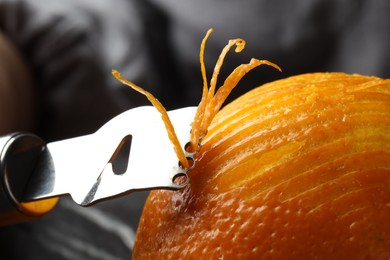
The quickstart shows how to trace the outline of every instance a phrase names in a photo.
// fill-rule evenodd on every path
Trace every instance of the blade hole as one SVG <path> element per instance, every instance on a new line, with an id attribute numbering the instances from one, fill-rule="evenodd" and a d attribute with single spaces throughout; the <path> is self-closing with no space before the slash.
<path id="1" fill-rule="evenodd" d="M 189 178 L 187 174 L 185 173 L 179 173 L 177 174 L 173 177 L 172 182 L 176 185 L 180 186 L 184 186 L 188 184 L 189 182 Z"/>
<path id="2" fill-rule="evenodd" d="M 123 138 L 112 156 L 110 160 L 110 162 L 112 165 L 113 172 L 117 175 L 121 175 L 125 173 L 128 167 L 128 165 L 130 154 L 131 147 L 132 137 L 131 135 L 128 135 Z"/>
<path id="3" fill-rule="evenodd" d="M 189 165 L 189 168 L 184 168 L 184 167 L 180 161 L 179 163 L 179 167 L 186 170 L 193 169 L 195 165 L 195 161 L 193 157 L 186 157 L 187 161 Z"/>
<path id="4" fill-rule="evenodd" d="M 189 142 L 187 143 L 186 143 L 184 147 L 184 151 L 185 151 L 187 155 L 192 156 L 193 156 L 200 150 L 202 146 L 200 142 L 199 141 L 198 146 L 196 150 L 194 151 L 192 151 L 191 147 L 191 143 Z"/>

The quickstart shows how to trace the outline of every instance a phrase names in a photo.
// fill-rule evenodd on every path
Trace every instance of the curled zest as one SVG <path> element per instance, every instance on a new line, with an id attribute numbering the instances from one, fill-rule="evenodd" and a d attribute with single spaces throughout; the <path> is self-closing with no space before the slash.
<path id="1" fill-rule="evenodd" d="M 191 131 L 190 144 L 187 152 L 196 152 L 200 149 L 199 144 L 200 140 L 206 133 L 213 119 L 220 109 L 228 96 L 236 86 L 243 76 L 253 69 L 261 65 L 266 65 L 271 66 L 281 71 L 280 67 L 273 63 L 266 60 L 251 59 L 250 63 L 240 65 L 227 77 L 222 86 L 216 89 L 216 85 L 219 73 L 227 54 L 233 46 L 236 46 L 235 51 L 240 52 L 245 48 L 245 41 L 241 38 L 230 40 L 222 51 L 216 63 L 210 83 L 210 87 L 208 87 L 204 58 L 204 53 L 206 42 L 213 30 L 209 29 L 201 44 L 200 51 L 200 61 L 203 84 L 202 97 L 194 118 Z M 188 169 L 190 166 L 185 154 L 185 152 L 181 146 L 167 112 L 163 106 L 152 94 L 133 83 L 123 78 L 118 71 L 112 69 L 112 74 L 121 82 L 147 97 L 152 104 L 160 113 L 163 121 L 167 130 L 168 136 L 172 143 L 176 154 L 180 163 L 184 169 Z"/>
<path id="2" fill-rule="evenodd" d="M 236 86 L 243 76 L 256 67 L 262 65 L 269 65 L 281 71 L 281 68 L 275 64 L 266 60 L 251 59 L 250 63 L 238 66 L 227 78 L 222 86 L 216 92 L 216 84 L 220 69 L 223 64 L 226 55 L 233 46 L 236 45 L 235 52 L 241 52 L 245 46 L 245 41 L 241 38 L 230 40 L 222 51 L 216 63 L 212 77 L 210 81 L 210 88 L 208 88 L 207 79 L 204 62 L 204 54 L 205 44 L 213 29 L 209 29 L 201 44 L 200 55 L 200 60 L 203 83 L 203 89 L 202 98 L 195 116 L 192 127 L 190 142 L 190 151 L 197 151 L 200 137 L 204 136 L 214 117 L 218 112 L 226 99 L 231 92 Z"/>
<path id="3" fill-rule="evenodd" d="M 122 77 L 118 71 L 112 70 L 113 77 L 114 75 L 119 81 L 135 90 L 140 93 L 146 96 L 147 98 L 158 111 L 161 115 L 163 121 L 167 130 L 168 136 L 173 145 L 176 154 L 181 165 L 186 169 L 190 167 L 190 166 L 186 157 L 184 151 L 181 147 L 180 141 L 178 139 L 175 131 L 171 121 L 166 110 L 162 104 L 149 92 Z"/>

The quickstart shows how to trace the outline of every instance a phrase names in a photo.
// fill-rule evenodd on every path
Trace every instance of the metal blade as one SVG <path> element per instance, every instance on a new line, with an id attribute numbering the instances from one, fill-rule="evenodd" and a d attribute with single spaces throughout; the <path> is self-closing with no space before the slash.
<path id="1" fill-rule="evenodd" d="M 162 188 L 176 190 L 184 187 L 188 181 L 185 170 L 180 167 L 176 156 L 160 115 L 154 107 L 139 107 L 125 112 L 112 119 L 95 133 L 90 135 L 49 143 L 46 150 L 41 157 L 32 178 L 24 195 L 24 201 L 29 201 L 62 195 L 70 194 L 75 202 L 81 205 L 86 206 L 98 201 L 118 196 L 137 190 L 145 190 Z M 191 125 L 197 107 L 189 107 L 168 112 L 182 147 L 189 141 Z M 129 145 L 129 150 L 125 156 L 125 167 L 119 172 L 113 168 L 125 145 Z M 186 182 L 176 184 L 175 179 L 179 176 L 186 176 Z"/>

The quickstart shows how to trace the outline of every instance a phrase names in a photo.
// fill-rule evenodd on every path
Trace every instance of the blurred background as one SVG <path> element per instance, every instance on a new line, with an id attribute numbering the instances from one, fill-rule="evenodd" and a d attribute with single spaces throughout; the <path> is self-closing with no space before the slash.
<path id="1" fill-rule="evenodd" d="M 239 64 L 248 62 L 252 57 L 271 60 L 283 69 L 282 73 L 267 67 L 257 68 L 244 77 L 230 97 L 229 101 L 263 83 L 302 73 L 333 71 L 371 75 L 390 78 L 390 2 L 386 0 L 303 0 L 290 1 L 274 0 L 199 0 L 195 1 L 157 0 L 65 0 L 61 1 L 41 0 L 0 0 L 0 135 L 16 131 L 31 131 L 49 142 L 94 132 L 109 119 L 125 110 L 142 105 L 149 105 L 147 99 L 112 78 L 111 69 L 116 69 L 125 77 L 152 93 L 169 109 L 198 104 L 202 87 L 199 60 L 199 46 L 208 29 L 215 28 L 205 49 L 205 60 L 209 78 L 221 50 L 229 39 L 241 37 L 248 42 L 243 53 L 229 53 L 220 74 L 219 83 Z M 136 193 L 126 197 L 99 204 L 90 208 L 81 208 L 67 198 L 62 199 L 52 212 L 38 220 L 0 229 L 0 259 L 129 259 L 138 222 L 147 193 Z"/>

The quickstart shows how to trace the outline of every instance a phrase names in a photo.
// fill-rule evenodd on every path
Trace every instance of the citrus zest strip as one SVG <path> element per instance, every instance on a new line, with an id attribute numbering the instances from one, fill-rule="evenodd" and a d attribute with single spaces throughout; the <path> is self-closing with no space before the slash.
<path id="1" fill-rule="evenodd" d="M 251 70 L 258 66 L 263 65 L 268 65 L 273 67 L 279 70 L 281 70 L 277 65 L 273 63 L 266 60 L 251 59 L 250 63 L 246 64 L 242 64 L 238 67 L 228 76 L 223 85 L 219 88 L 217 92 L 213 97 L 208 103 L 206 109 L 207 113 L 205 113 L 200 130 L 200 133 L 204 133 L 207 132 L 207 129 L 211 123 L 212 120 L 218 112 L 226 99 L 231 92 L 235 87 L 244 75 L 248 73 Z"/>
<path id="2" fill-rule="evenodd" d="M 114 77 L 124 84 L 130 87 L 136 91 L 146 96 L 147 98 L 152 104 L 160 113 L 166 129 L 168 134 L 168 136 L 174 147 L 174 150 L 183 168 L 185 169 L 189 168 L 189 164 L 184 152 L 178 139 L 171 121 L 166 110 L 162 104 L 149 92 L 122 77 L 118 71 L 112 69 L 112 73 Z"/>
<path id="3" fill-rule="evenodd" d="M 223 48 L 214 68 L 213 74 L 211 79 L 210 82 L 210 88 L 208 96 L 208 100 L 210 100 L 214 95 L 216 87 L 217 79 L 225 58 L 230 49 L 235 45 L 236 45 L 236 47 L 235 52 L 239 53 L 240 52 L 244 49 L 246 43 L 243 39 L 237 38 L 239 39 L 235 39 L 229 40 L 228 44 Z"/>
<path id="4" fill-rule="evenodd" d="M 220 109 L 228 96 L 236 86 L 243 76 L 256 67 L 263 65 L 271 66 L 281 71 L 281 68 L 275 64 L 266 60 L 253 59 L 247 64 L 242 64 L 235 69 L 226 79 L 223 85 L 216 90 L 217 79 L 225 58 L 227 54 L 234 45 L 236 45 L 235 52 L 241 52 L 245 46 L 245 41 L 241 38 L 230 40 L 222 51 L 216 63 L 210 83 L 210 90 L 208 87 L 206 71 L 204 59 L 204 53 L 206 42 L 213 30 L 209 29 L 201 43 L 200 52 L 200 61 L 203 84 L 202 97 L 197 110 L 192 124 L 189 149 L 188 147 L 188 152 L 197 152 L 200 148 L 199 146 L 200 140 L 207 132 L 207 130 L 213 119 Z M 170 140 L 174 147 L 175 152 L 183 168 L 187 169 L 190 167 L 184 151 L 181 146 L 167 112 L 163 105 L 149 92 L 122 77 L 118 71 L 112 69 L 112 73 L 119 81 L 147 97 L 148 99 L 161 115 Z"/>
<path id="5" fill-rule="evenodd" d="M 214 117 L 218 112 L 228 96 L 236 86 L 243 76 L 256 67 L 262 65 L 272 66 L 281 72 L 281 68 L 275 64 L 266 60 L 251 59 L 250 63 L 238 66 L 227 78 L 222 86 L 215 93 L 217 80 L 218 76 L 226 55 L 233 46 L 236 45 L 235 52 L 241 52 L 245 46 L 245 41 L 241 38 L 230 40 L 222 51 L 216 63 L 210 83 L 210 89 L 207 89 L 207 78 L 204 69 L 204 60 L 203 56 L 204 54 L 205 42 L 208 38 L 212 30 L 210 29 L 203 40 L 201 45 L 200 58 L 202 75 L 204 84 L 203 85 L 203 89 L 202 98 L 193 122 L 191 131 L 190 146 L 192 151 L 197 151 L 198 149 L 199 138 L 205 135 L 209 126 L 211 123 Z"/>
<path id="6" fill-rule="evenodd" d="M 200 56 L 199 54 L 203 84 L 202 97 L 197 109 L 192 126 L 190 141 L 189 152 L 193 152 L 197 150 L 198 148 L 199 136 L 200 136 L 199 132 L 202 121 L 203 115 L 206 107 L 208 94 L 208 87 L 206 71 L 204 60 L 204 55 L 205 45 L 208 38 L 212 32 L 214 30 L 210 29 L 209 29 L 206 35 L 202 41 L 200 49 Z"/>

